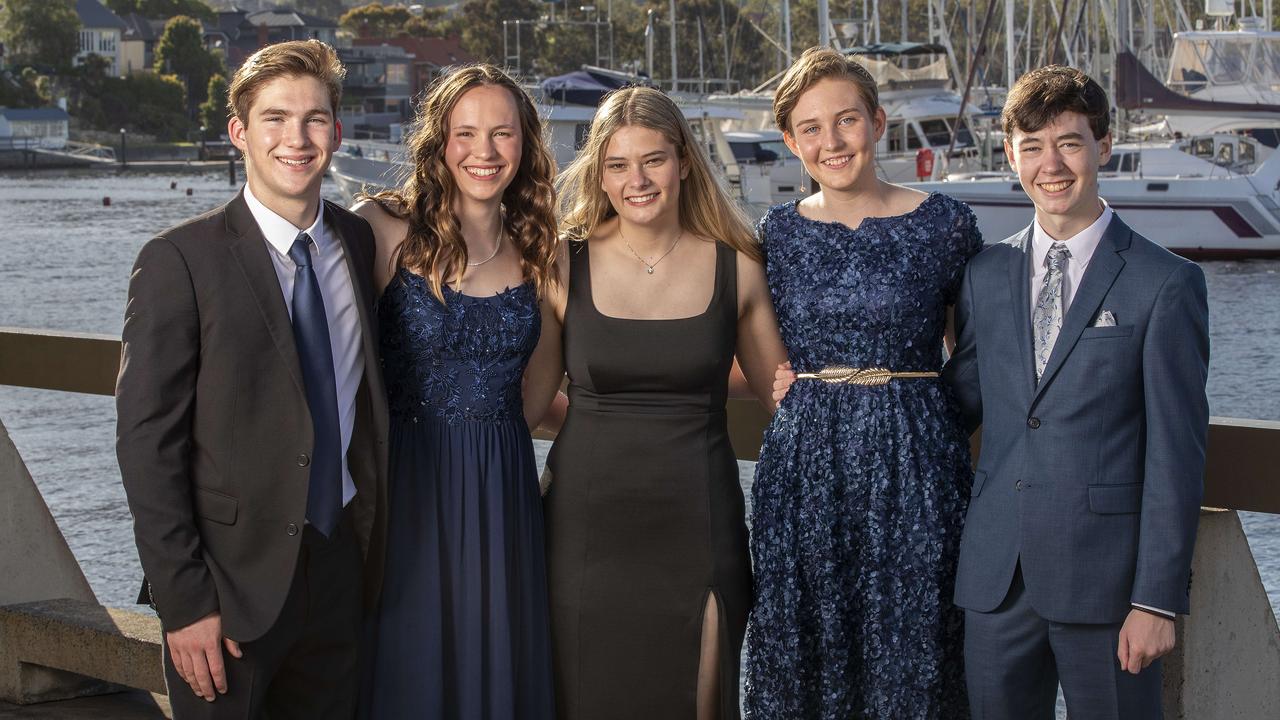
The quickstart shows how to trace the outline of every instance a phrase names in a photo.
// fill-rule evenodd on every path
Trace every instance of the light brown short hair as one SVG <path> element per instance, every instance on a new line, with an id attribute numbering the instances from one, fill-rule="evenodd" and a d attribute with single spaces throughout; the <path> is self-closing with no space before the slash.
<path id="1" fill-rule="evenodd" d="M 879 106 L 877 84 L 867 69 L 853 58 L 828 47 L 819 46 L 807 49 L 788 69 L 780 82 L 774 98 L 773 108 L 776 125 L 784 132 L 790 132 L 790 117 L 801 95 L 821 80 L 832 78 L 848 80 L 855 85 L 869 112 L 873 114 Z"/>
<path id="2" fill-rule="evenodd" d="M 308 40 L 283 42 L 265 47 L 252 54 L 236 71 L 229 86 L 228 109 L 230 114 L 247 124 L 249 111 L 256 96 L 263 86 L 279 77 L 314 77 L 326 86 L 329 93 L 331 109 L 335 118 L 338 114 L 345 70 L 334 49 L 320 40 Z"/>
<path id="3" fill-rule="evenodd" d="M 1100 85 L 1080 70 L 1063 65 L 1050 65 L 1027 72 L 1018 79 L 1009 93 L 1002 112 L 1002 126 L 1006 139 L 1011 142 L 1015 130 L 1031 133 L 1042 129 L 1064 112 L 1076 112 L 1086 117 L 1095 140 L 1099 140 L 1109 133 L 1110 109 L 1106 94 Z"/>

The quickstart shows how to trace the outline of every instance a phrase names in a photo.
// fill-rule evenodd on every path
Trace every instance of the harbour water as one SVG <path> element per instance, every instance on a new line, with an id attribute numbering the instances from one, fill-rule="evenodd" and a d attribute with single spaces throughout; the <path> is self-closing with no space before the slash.
<path id="1" fill-rule="evenodd" d="M 120 334 L 129 272 L 138 248 L 159 230 L 224 202 L 234 194 L 225 175 L 43 174 L 0 176 L 0 326 Z M 132 606 L 141 576 L 114 454 L 114 407 L 111 398 L 0 386 L 0 415 L 101 602 L 109 606 Z M 1205 263 L 1210 299 L 1212 354 L 1209 388 L 1211 412 L 1217 416 L 1280 420 L 1280 367 L 1274 362 L 1276 341 L 1280 336 L 1280 262 L 1274 261 Z M 1242 513 L 1245 528 L 1273 607 L 1280 608 L 1280 517 Z M 753 465 L 742 462 L 740 475 L 748 496 Z M 336 186 L 326 185 L 326 197 L 341 202 Z M 539 443 L 539 455 L 545 455 L 546 443 Z"/>

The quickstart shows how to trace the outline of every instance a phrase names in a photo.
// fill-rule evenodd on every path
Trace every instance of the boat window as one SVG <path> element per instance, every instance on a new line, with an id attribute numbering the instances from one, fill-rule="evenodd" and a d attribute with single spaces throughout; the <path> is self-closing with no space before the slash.
<path id="1" fill-rule="evenodd" d="M 920 120 L 920 128 L 923 133 L 929 145 L 935 147 L 947 147 L 951 141 L 951 132 L 946 120 L 940 118 Z"/>
<path id="2" fill-rule="evenodd" d="M 1252 143 L 1246 142 L 1242 142 L 1239 147 L 1239 160 L 1242 164 L 1253 165 L 1256 159 L 1255 147 Z"/>
<path id="3" fill-rule="evenodd" d="M 1218 147 L 1216 155 L 1216 162 L 1221 165 L 1231 165 L 1234 161 L 1234 145 L 1224 143 Z"/>
<path id="4" fill-rule="evenodd" d="M 574 144 L 575 150 L 581 150 L 586 143 L 590 129 L 590 123 L 577 123 L 574 128 Z"/>
<path id="5" fill-rule="evenodd" d="M 886 133 L 887 151 L 891 153 L 898 153 L 903 151 L 906 126 L 902 121 L 888 123 Z"/>
<path id="6" fill-rule="evenodd" d="M 1193 141 L 1193 150 L 1192 154 L 1196 157 L 1203 158 L 1212 158 L 1214 154 L 1213 147 L 1213 138 L 1200 138 Z"/>
<path id="7" fill-rule="evenodd" d="M 1234 40 L 1213 40 L 1208 45 L 1208 52 L 1205 58 L 1205 64 L 1210 78 L 1217 84 L 1239 83 L 1244 81 L 1247 70 L 1247 46 Z"/>
<path id="8" fill-rule="evenodd" d="M 962 118 L 956 134 L 956 147 L 963 147 L 973 145 L 973 138 L 967 120 Z"/>
<path id="9" fill-rule="evenodd" d="M 1170 59 L 1169 72 L 1165 82 L 1169 87 L 1185 94 L 1190 94 L 1202 90 L 1207 79 L 1202 59 L 1207 45 L 1204 41 L 1192 41 L 1182 38 L 1177 38 Z"/>
<path id="10" fill-rule="evenodd" d="M 1140 167 L 1140 153 L 1113 153 L 1108 162 L 1100 166 L 1099 171 L 1129 173 L 1137 172 Z"/>

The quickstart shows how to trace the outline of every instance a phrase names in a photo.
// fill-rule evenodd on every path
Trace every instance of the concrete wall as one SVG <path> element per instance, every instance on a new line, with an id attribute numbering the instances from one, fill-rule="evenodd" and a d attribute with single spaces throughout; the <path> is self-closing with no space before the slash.
<path id="1" fill-rule="evenodd" d="M 1166 720 L 1257 720 L 1280 717 L 1280 631 L 1236 511 L 1202 508 L 1193 568 L 1190 616 L 1178 618 L 1176 650 L 1165 659 L 1164 702 Z"/>
<path id="2" fill-rule="evenodd" d="M 0 548 L 0 606 L 54 598 L 69 598 L 96 602 L 94 594 L 4 426 L 0 420 L 0 527 L 5 531 Z"/>

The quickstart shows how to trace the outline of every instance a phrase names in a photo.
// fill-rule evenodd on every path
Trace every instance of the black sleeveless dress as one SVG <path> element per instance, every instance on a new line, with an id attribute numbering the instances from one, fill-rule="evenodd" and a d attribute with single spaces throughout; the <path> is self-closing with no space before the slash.
<path id="1" fill-rule="evenodd" d="M 596 311 L 591 294 L 588 242 L 570 243 L 571 272 L 563 339 L 570 403 L 566 421 L 547 461 L 554 478 L 545 502 L 556 702 L 560 720 L 691 720 L 696 717 L 696 694 L 703 614 L 710 593 L 718 599 L 723 718 L 739 718 L 739 662 L 752 591 L 744 502 L 726 424 L 727 380 L 735 351 L 737 319 L 736 252 L 717 242 L 715 288 L 709 306 L 701 315 L 675 320 L 637 320 L 608 317 Z"/>

